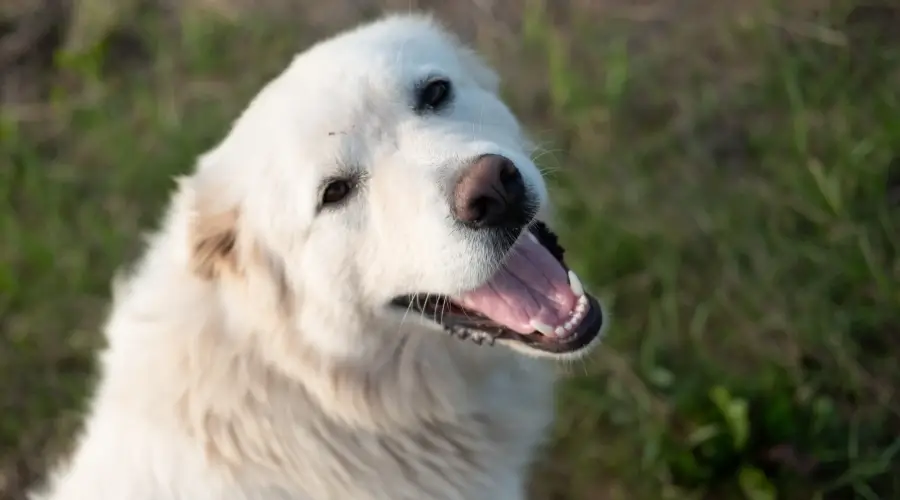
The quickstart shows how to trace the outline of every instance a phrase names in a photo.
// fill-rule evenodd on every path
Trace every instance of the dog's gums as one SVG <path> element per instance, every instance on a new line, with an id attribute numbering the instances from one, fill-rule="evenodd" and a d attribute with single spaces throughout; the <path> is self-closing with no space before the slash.
<path id="1" fill-rule="evenodd" d="M 511 250 L 503 266 L 492 279 L 480 287 L 453 297 L 423 293 L 398 297 L 391 303 L 394 307 L 412 310 L 441 325 L 445 331 L 459 338 L 471 340 L 479 344 L 500 341 L 516 342 L 536 350 L 553 353 L 569 353 L 577 351 L 591 343 L 602 329 L 604 318 L 599 303 L 584 291 L 584 287 L 577 275 L 566 267 L 563 257 L 564 251 L 557 241 L 557 237 L 542 222 L 535 222 Z"/>

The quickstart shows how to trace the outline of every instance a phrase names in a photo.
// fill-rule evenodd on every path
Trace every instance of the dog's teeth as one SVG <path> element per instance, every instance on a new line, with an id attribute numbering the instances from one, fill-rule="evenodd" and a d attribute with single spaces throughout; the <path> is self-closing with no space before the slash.
<path id="1" fill-rule="evenodd" d="M 551 326 L 540 322 L 535 320 L 531 320 L 530 324 L 534 329 L 534 330 L 539 332 L 546 336 L 550 336 L 554 335 L 554 328 Z"/>
<path id="2" fill-rule="evenodd" d="M 568 333 L 564 327 L 563 326 L 559 326 L 555 328 L 554 333 L 557 336 L 564 336 Z"/>
<path id="3" fill-rule="evenodd" d="M 583 297 L 585 293 L 584 287 L 581 282 L 577 276 L 571 269 L 568 273 L 570 287 L 574 294 L 578 297 Z"/>
<path id="4" fill-rule="evenodd" d="M 576 306 L 575 310 L 575 314 L 578 315 L 583 315 L 586 310 L 588 306 L 588 305 L 586 301 L 579 300 Z"/>
<path id="5" fill-rule="evenodd" d="M 584 307 L 577 307 L 576 310 L 575 316 L 582 320 L 586 314 L 588 305 L 584 305 Z"/>

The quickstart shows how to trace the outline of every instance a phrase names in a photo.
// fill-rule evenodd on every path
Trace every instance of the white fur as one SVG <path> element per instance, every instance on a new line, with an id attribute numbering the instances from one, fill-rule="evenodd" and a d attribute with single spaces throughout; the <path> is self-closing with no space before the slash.
<path id="1" fill-rule="evenodd" d="M 497 96 L 497 76 L 427 16 L 392 16 L 326 40 L 304 52 L 258 94 L 221 144 L 200 158 L 196 171 L 181 179 L 161 229 L 151 237 L 146 254 L 131 273 L 118 280 L 106 331 L 108 345 L 101 357 L 101 378 L 75 452 L 34 498 L 53 500 L 524 499 L 527 469 L 553 415 L 552 368 L 546 361 L 499 346 L 481 347 L 449 337 L 423 319 L 388 312 L 385 303 L 394 296 L 425 289 L 450 295 L 483 282 L 498 265 L 477 235 L 461 234 L 450 226 L 448 196 L 453 177 L 477 155 L 496 152 L 513 159 L 544 206 L 548 194 L 515 118 Z M 455 86 L 455 102 L 442 114 L 424 117 L 410 110 L 415 82 L 436 72 L 449 77 Z M 359 189 L 339 209 L 315 211 L 322 181 L 341 171 L 363 176 Z"/>

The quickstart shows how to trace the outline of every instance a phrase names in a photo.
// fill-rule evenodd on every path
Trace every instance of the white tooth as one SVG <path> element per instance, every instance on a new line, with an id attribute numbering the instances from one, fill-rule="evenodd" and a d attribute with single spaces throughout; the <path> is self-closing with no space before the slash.
<path id="1" fill-rule="evenodd" d="M 570 287 L 574 294 L 578 297 L 584 296 L 585 292 L 582 283 L 574 272 L 570 270 L 568 273 L 569 283 L 570 281 Z"/>
<path id="2" fill-rule="evenodd" d="M 587 303 L 584 301 L 579 301 L 576 306 L 575 310 L 575 314 L 581 315 L 582 314 L 586 311 L 587 307 Z"/>
<path id="3" fill-rule="evenodd" d="M 566 330 L 570 331 L 574 329 L 574 328 L 578 323 L 578 321 L 574 318 L 573 318 L 566 322 L 564 326 Z"/>
<path id="4" fill-rule="evenodd" d="M 545 324 L 535 320 L 531 320 L 530 325 L 537 331 L 543 334 L 543 335 L 550 336 L 554 335 L 554 330 L 552 326 Z"/>
<path id="5" fill-rule="evenodd" d="M 560 326 L 554 330 L 555 335 L 558 336 L 562 336 L 566 335 L 567 332 L 564 327 Z"/>

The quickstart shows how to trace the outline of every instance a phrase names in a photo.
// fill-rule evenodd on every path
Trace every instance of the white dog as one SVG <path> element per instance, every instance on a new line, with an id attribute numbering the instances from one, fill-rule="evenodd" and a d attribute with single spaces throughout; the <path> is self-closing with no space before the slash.
<path id="1" fill-rule="evenodd" d="M 555 237 L 542 222 L 547 212 L 547 190 L 516 119 L 498 97 L 494 71 L 427 16 L 393 15 L 336 36 L 305 51 L 257 95 L 219 146 L 201 157 L 194 172 L 180 180 L 166 218 L 135 270 L 116 283 L 99 383 L 75 452 L 34 498 L 57 500 L 180 500 L 461 499 L 510 500 L 525 498 L 527 469 L 554 414 L 552 360 L 584 355 L 602 335 L 604 312 L 565 265 Z"/>

